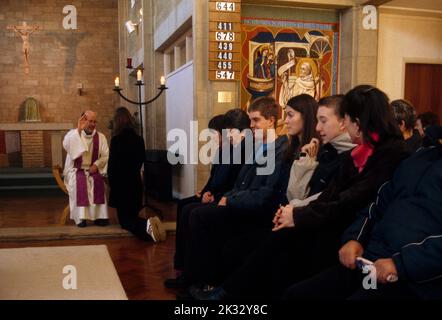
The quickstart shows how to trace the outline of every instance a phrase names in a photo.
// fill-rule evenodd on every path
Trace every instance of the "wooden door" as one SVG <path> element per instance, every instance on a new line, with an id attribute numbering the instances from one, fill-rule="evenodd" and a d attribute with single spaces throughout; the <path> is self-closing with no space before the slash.
<path id="1" fill-rule="evenodd" d="M 430 64 L 406 63 L 405 82 L 405 88 L 404 97 L 414 105 L 418 114 L 427 111 L 431 111 L 439 115 L 439 118 L 442 119 L 442 64 Z"/>

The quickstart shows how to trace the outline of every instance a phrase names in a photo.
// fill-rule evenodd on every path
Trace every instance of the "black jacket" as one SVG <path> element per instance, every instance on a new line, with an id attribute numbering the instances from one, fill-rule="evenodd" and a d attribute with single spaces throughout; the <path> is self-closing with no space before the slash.
<path id="1" fill-rule="evenodd" d="M 310 191 L 309 192 L 309 197 L 323 191 L 338 172 L 339 167 L 345 156 L 345 153 L 338 154 L 337 150 L 333 146 L 332 144 L 328 143 L 320 147 L 317 158 L 318 164 L 309 182 Z"/>
<path id="2" fill-rule="evenodd" d="M 142 194 L 143 188 L 140 170 L 145 161 L 145 149 L 143 139 L 131 129 L 124 129 L 121 133 L 115 136 L 111 139 L 110 150 L 108 165 L 108 173 L 110 188 L 109 206 L 114 207 L 133 207 L 139 210 L 142 208 Z"/>
<path id="3" fill-rule="evenodd" d="M 232 189 L 240 171 L 245 161 L 245 138 L 237 147 L 233 147 L 229 142 L 228 146 L 230 152 L 223 156 L 223 153 L 225 153 L 226 149 L 222 149 L 217 155 L 218 159 L 218 163 L 213 163 L 211 168 L 209 180 L 201 192 L 203 194 L 209 190 L 215 198 L 217 202 L 224 194 Z M 238 155 L 239 159 L 237 159 L 236 154 L 238 151 Z"/>
<path id="4" fill-rule="evenodd" d="M 382 186 L 375 201 L 360 213 L 357 219 L 344 234 L 343 241 L 357 240 L 365 247 L 364 257 L 370 260 L 375 261 L 381 258 L 392 258 L 396 266 L 400 280 L 404 280 L 420 297 L 442 299 L 442 144 L 440 146 L 421 149 L 411 157 L 402 163 L 395 173 L 393 179 Z"/>
<path id="5" fill-rule="evenodd" d="M 275 159 L 268 159 L 275 162 L 274 171 L 270 174 L 259 175 L 257 170 L 266 168 L 266 164 L 259 164 L 259 160 L 253 158 L 253 163 L 246 163 L 241 170 L 236 181 L 233 189 L 225 194 L 227 198 L 227 207 L 241 210 L 245 213 L 261 212 L 266 213 L 271 212 L 273 214 L 278 206 L 283 203 L 286 197 L 285 192 L 288 184 L 290 163 L 286 161 L 285 154 L 288 144 L 288 140 L 286 136 L 282 136 L 277 139 L 272 146 L 269 144 L 270 147 L 274 148 L 275 154 Z"/>
<path id="6" fill-rule="evenodd" d="M 339 172 L 322 193 L 317 200 L 311 202 L 308 206 L 294 209 L 294 220 L 296 229 L 316 229 L 320 228 L 325 229 L 333 235 L 331 240 L 335 241 L 336 247 L 339 247 L 339 238 L 342 233 L 355 219 L 358 211 L 362 209 L 374 199 L 377 191 L 382 184 L 391 179 L 394 171 L 402 160 L 409 156 L 406 145 L 403 140 L 391 138 L 377 145 L 360 174 L 354 165 L 350 150 L 343 153 L 343 160 L 340 164 Z"/>
<path id="7" fill-rule="evenodd" d="M 407 145 L 411 154 L 417 151 L 422 145 L 422 138 L 417 130 L 415 130 L 414 129 L 413 134 L 409 139 L 405 140 L 405 142 Z"/>

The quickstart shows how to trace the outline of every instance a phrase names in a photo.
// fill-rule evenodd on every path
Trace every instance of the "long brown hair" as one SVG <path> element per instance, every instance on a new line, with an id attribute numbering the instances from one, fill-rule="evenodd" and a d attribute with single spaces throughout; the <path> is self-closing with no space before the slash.
<path id="1" fill-rule="evenodd" d="M 124 129 L 129 128 L 135 130 L 136 125 L 133 117 L 127 108 L 123 107 L 119 107 L 115 112 L 114 119 L 113 118 L 114 126 L 113 135 L 117 135 L 121 133 Z"/>
<path id="2" fill-rule="evenodd" d="M 316 130 L 317 119 L 316 116 L 318 108 L 318 103 L 314 98 L 307 94 L 302 94 L 291 98 L 287 103 L 286 107 L 290 107 L 301 114 L 303 121 L 302 138 L 302 142 L 298 136 L 289 136 L 289 140 L 290 142 L 289 147 L 287 150 L 286 158 L 289 160 L 296 158 L 302 146 L 310 143 L 311 139 L 318 137 Z"/>

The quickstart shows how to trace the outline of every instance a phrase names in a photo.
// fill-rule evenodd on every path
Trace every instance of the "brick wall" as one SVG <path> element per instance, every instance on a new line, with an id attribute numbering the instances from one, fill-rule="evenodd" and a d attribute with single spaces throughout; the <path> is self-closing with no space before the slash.
<path id="1" fill-rule="evenodd" d="M 21 149 L 23 165 L 24 168 L 40 168 L 44 167 L 44 154 L 43 135 L 43 131 L 21 131 Z"/>
<path id="2" fill-rule="evenodd" d="M 43 134 L 43 138 L 44 158 L 44 166 L 47 167 L 52 167 L 52 160 L 51 141 L 51 132 L 47 131 L 44 131 Z"/>
<path id="3" fill-rule="evenodd" d="M 18 122 L 21 103 L 28 97 L 34 97 L 39 101 L 43 122 L 70 122 L 75 123 L 83 110 L 92 109 L 98 112 L 98 129 L 109 136 L 108 123 L 118 102 L 113 90 L 113 81 L 118 71 L 118 0 L 75 0 L 71 1 L 49 0 L 0 0 L 0 122 Z M 22 47 L 23 41 L 13 32 L 6 29 L 7 25 L 18 25 L 23 23 L 43 25 L 44 30 L 35 32 L 30 36 L 30 75 L 24 75 Z M 62 12 L 64 6 L 71 4 L 76 7 L 78 16 L 77 30 L 65 30 L 62 25 L 64 16 Z M 77 93 L 77 83 L 83 83 L 85 94 L 81 96 Z"/>

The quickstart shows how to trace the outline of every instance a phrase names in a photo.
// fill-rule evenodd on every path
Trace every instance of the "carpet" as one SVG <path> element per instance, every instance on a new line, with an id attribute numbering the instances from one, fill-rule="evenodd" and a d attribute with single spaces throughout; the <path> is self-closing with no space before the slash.
<path id="1" fill-rule="evenodd" d="M 91 246 L 49 247 L 11 249 L 0 249 L 0 300 L 128 300 L 108 251 L 105 245 Z"/>

